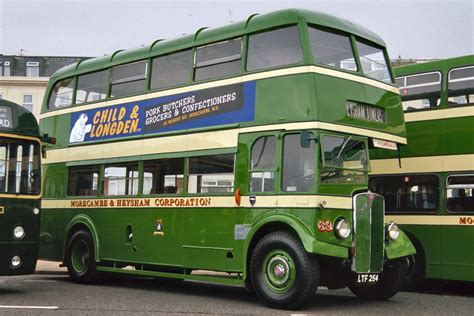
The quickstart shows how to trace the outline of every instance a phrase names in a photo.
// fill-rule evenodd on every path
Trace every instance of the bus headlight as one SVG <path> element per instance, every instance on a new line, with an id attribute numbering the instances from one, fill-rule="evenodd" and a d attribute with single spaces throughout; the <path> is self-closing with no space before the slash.
<path id="1" fill-rule="evenodd" d="M 11 266 L 14 268 L 16 268 L 20 266 L 22 262 L 21 257 L 17 255 L 16 254 L 13 258 L 12 256 L 11 262 Z"/>
<path id="2" fill-rule="evenodd" d="M 37 215 L 41 212 L 40 211 L 39 209 L 35 207 L 33 210 L 33 214 L 36 215 Z"/>
<path id="3" fill-rule="evenodd" d="M 336 221 L 335 228 L 335 233 L 337 237 L 341 239 L 345 239 L 350 235 L 351 231 L 350 225 L 349 224 L 346 219 L 342 218 L 340 218 Z"/>
<path id="4" fill-rule="evenodd" d="M 13 235 L 15 239 L 21 239 L 25 236 L 25 232 L 23 227 L 19 225 L 19 226 L 14 227 L 13 231 Z"/>
<path id="5" fill-rule="evenodd" d="M 396 240 L 398 237 L 400 233 L 400 231 L 397 224 L 393 222 L 390 222 L 386 227 L 386 235 L 389 240 Z"/>

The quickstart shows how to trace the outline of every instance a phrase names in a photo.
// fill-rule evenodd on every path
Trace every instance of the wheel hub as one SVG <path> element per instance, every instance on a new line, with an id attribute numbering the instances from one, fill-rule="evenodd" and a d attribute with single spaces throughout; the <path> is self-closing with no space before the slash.
<path id="1" fill-rule="evenodd" d="M 267 275 L 270 282 L 273 286 L 280 287 L 284 286 L 288 280 L 290 276 L 290 266 L 286 258 L 282 256 L 275 256 L 268 262 L 267 269 Z"/>

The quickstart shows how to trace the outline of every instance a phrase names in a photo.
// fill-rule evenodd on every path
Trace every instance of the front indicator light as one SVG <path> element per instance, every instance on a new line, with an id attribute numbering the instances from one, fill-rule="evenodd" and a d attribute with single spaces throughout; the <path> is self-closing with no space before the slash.
<path id="1" fill-rule="evenodd" d="M 389 240 L 396 240 L 398 237 L 400 233 L 400 231 L 397 224 L 393 222 L 390 222 L 386 227 L 386 235 Z"/>
<path id="2" fill-rule="evenodd" d="M 11 265 L 13 268 L 17 268 L 21 265 L 22 261 L 20 256 L 16 255 L 13 257 L 12 257 L 11 261 Z"/>
<path id="3" fill-rule="evenodd" d="M 23 227 L 19 225 L 19 226 L 14 227 L 13 232 L 13 234 L 14 238 L 18 240 L 23 238 L 25 236 L 25 232 Z"/>
<path id="4" fill-rule="evenodd" d="M 340 239 L 345 239 L 350 235 L 351 231 L 350 225 L 349 224 L 346 219 L 342 218 L 341 218 L 337 220 L 335 226 L 335 232 L 336 236 Z"/>

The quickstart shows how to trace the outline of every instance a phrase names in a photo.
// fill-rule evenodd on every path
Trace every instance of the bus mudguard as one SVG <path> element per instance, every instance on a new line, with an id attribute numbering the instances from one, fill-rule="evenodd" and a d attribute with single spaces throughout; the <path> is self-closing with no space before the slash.
<path id="1" fill-rule="evenodd" d="M 249 249 L 252 242 L 258 233 L 264 226 L 273 224 L 289 226 L 294 232 L 296 232 L 304 248 L 308 253 L 312 253 L 343 258 L 348 258 L 348 248 L 322 241 L 317 240 L 314 234 L 307 226 L 307 225 L 297 218 L 288 214 L 274 214 L 266 214 L 262 217 L 252 224 L 252 228 L 248 235 L 244 245 L 244 253 L 247 255 L 243 258 L 245 264 L 249 255 L 250 257 Z M 244 276 L 246 271 L 247 265 L 244 264 Z"/>
<path id="2" fill-rule="evenodd" d="M 416 254 L 416 250 L 412 243 L 406 234 L 402 231 L 400 231 L 400 234 L 397 239 L 392 241 L 386 242 L 385 246 L 386 256 L 389 259 L 393 259 L 411 255 Z"/>
<path id="3" fill-rule="evenodd" d="M 67 226 L 65 236 L 70 236 L 70 234 L 71 230 L 78 226 L 85 226 L 89 231 L 94 241 L 94 251 L 96 260 L 96 262 L 99 257 L 99 245 L 97 231 L 94 224 L 90 217 L 84 214 L 79 214 L 74 217 L 73 218 Z M 65 250 L 68 242 L 68 238 L 65 238 L 63 248 L 63 250 Z M 63 252 L 63 258 L 65 253 L 66 252 Z"/>

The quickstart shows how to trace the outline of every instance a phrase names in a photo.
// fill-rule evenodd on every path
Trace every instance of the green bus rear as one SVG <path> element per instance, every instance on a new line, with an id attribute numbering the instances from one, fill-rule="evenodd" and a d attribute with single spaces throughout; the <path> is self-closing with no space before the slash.
<path id="1" fill-rule="evenodd" d="M 381 152 L 372 152 L 372 157 L 380 160 L 373 161 L 372 176 L 370 187 L 385 197 L 388 217 L 400 223 L 416 247 L 417 253 L 411 266 L 408 279 L 409 285 L 414 286 L 424 277 L 431 278 L 474 282 L 474 140 L 472 136 L 474 131 L 474 55 L 394 68 L 402 96 L 407 132 L 408 146 L 401 146 L 401 169 L 397 159 Z"/>
<path id="2" fill-rule="evenodd" d="M 4 100 L 0 100 L 0 254 L 0 276 L 30 274 L 34 272 L 38 256 L 40 220 L 39 210 L 41 193 L 40 162 L 40 142 L 38 124 L 33 114 L 17 104 Z"/>
<path id="3" fill-rule="evenodd" d="M 404 273 L 404 257 L 414 253 L 414 248 L 404 234 L 393 224 L 385 224 L 383 198 L 368 191 L 369 149 L 374 143 L 389 148 L 405 142 L 405 128 L 400 98 L 388 60 L 384 42 L 373 33 L 352 23 L 319 13 L 300 10 L 286 10 L 262 15 L 252 15 L 245 21 L 214 29 L 200 29 L 196 33 L 172 40 L 158 41 L 149 46 L 80 62 L 58 71 L 50 80 L 40 120 L 41 131 L 57 137 L 57 146 L 48 146 L 44 169 L 45 181 L 41 235 L 41 258 L 62 261 L 67 265 L 73 280 L 86 283 L 96 279 L 95 270 L 103 271 L 240 284 L 254 289 L 266 304 L 282 308 L 296 307 L 313 294 L 319 283 L 334 288 L 349 285 L 358 296 L 388 298 L 398 291 L 398 276 Z M 196 270 L 228 272 L 228 278 L 190 273 Z"/>

